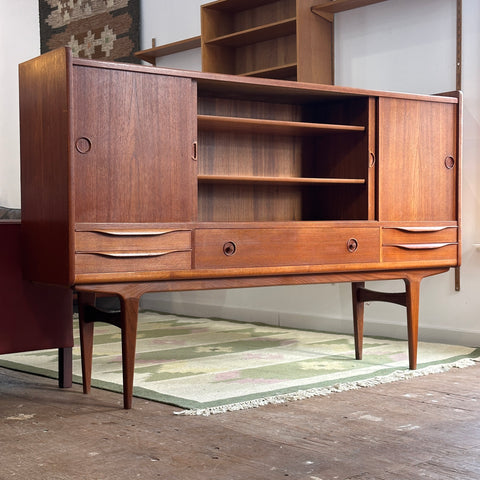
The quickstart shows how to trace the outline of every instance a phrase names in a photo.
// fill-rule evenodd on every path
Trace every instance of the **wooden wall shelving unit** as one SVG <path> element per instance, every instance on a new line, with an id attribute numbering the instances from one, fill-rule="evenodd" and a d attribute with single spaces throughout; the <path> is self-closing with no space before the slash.
<path id="1" fill-rule="evenodd" d="M 384 2 L 385 0 L 323 0 L 318 3 L 312 7 L 312 12 L 322 17 L 331 22 L 335 21 L 334 20 L 334 14 L 353 9 Z"/>
<path id="2" fill-rule="evenodd" d="M 157 58 L 201 47 L 201 36 L 197 36 L 167 44 L 153 47 L 149 49 L 143 50 L 135 53 L 135 56 L 155 66 Z"/>

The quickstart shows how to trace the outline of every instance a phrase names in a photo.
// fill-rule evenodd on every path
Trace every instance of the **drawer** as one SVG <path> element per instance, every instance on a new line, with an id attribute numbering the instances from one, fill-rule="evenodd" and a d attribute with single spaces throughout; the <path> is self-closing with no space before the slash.
<path id="1" fill-rule="evenodd" d="M 160 229 L 133 229 L 107 228 L 76 232 L 75 240 L 76 242 L 76 252 L 121 251 L 133 251 L 183 250 L 191 248 L 191 230 Z"/>
<path id="2" fill-rule="evenodd" d="M 166 270 L 182 270 L 191 268 L 191 250 L 183 251 L 173 250 L 171 251 L 165 250 L 156 252 L 152 251 L 147 252 L 109 251 L 100 251 L 93 253 L 77 253 L 75 256 L 76 274 L 109 273 L 132 272 L 150 272 Z"/>
<path id="3" fill-rule="evenodd" d="M 410 243 L 406 244 L 402 244 L 387 246 L 383 246 L 382 251 L 382 262 L 389 262 L 416 261 L 420 262 L 440 260 L 444 260 L 449 263 L 457 262 L 458 245 L 454 243 L 422 243 L 416 244 Z"/>
<path id="4" fill-rule="evenodd" d="M 287 266 L 355 263 L 378 262 L 380 255 L 379 228 L 361 227 L 357 228 L 302 227 L 292 228 L 199 229 L 195 231 L 194 242 L 195 259 L 194 266 L 198 269 Z"/>
<path id="5" fill-rule="evenodd" d="M 429 227 L 403 227 L 399 226 L 394 228 L 384 227 L 382 230 L 382 245 L 408 244 L 411 243 L 417 244 L 426 243 L 424 244 L 437 243 L 453 243 L 457 242 L 457 227 L 448 226 L 448 227 L 437 226 Z"/>

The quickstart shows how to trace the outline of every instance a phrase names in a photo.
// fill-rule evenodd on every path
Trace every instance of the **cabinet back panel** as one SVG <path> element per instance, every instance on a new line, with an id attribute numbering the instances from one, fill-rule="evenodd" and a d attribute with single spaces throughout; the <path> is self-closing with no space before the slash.
<path id="1" fill-rule="evenodd" d="M 218 73 L 235 74 L 235 56 L 232 48 L 213 45 L 205 45 L 202 49 L 202 70 L 209 72 Z"/>
<path id="2" fill-rule="evenodd" d="M 229 12 L 220 11 L 212 8 L 201 8 L 201 32 L 203 41 L 208 41 L 212 39 L 232 33 L 234 28 L 233 17 Z"/>
<path id="3" fill-rule="evenodd" d="M 240 47 L 232 50 L 235 60 L 235 74 L 241 74 L 271 68 L 280 65 L 296 63 L 296 39 L 295 34 L 281 37 Z"/>
<path id="4" fill-rule="evenodd" d="M 307 210 L 303 214 L 306 220 L 368 220 L 368 214 L 367 187 L 364 185 L 340 185 L 326 185 L 309 191 L 305 197 L 304 205 Z"/>
<path id="5" fill-rule="evenodd" d="M 268 135 L 244 134 L 217 132 L 205 132 L 201 131 L 198 136 L 199 140 L 198 155 L 198 171 L 200 175 L 224 175 L 289 176 L 299 177 L 303 174 L 301 139 L 293 137 Z"/>
<path id="6" fill-rule="evenodd" d="M 292 121 L 302 120 L 303 112 L 302 106 L 286 103 L 278 103 L 262 101 L 256 101 L 215 97 L 203 96 L 198 98 L 198 113 L 200 114 L 238 117 Z"/>
<path id="7" fill-rule="evenodd" d="M 141 75 L 128 71 L 78 67 L 74 70 L 74 107 L 75 111 L 74 138 L 87 138 L 91 145 L 90 151 L 82 153 L 74 148 L 75 218 L 77 222 L 139 222 L 192 221 L 196 216 L 196 163 L 192 160 L 193 148 L 192 143 L 196 137 L 195 110 L 195 94 L 191 80 L 157 75 Z M 168 122 L 161 120 L 168 117 Z"/>
<path id="8" fill-rule="evenodd" d="M 350 125 L 361 125 L 366 126 L 368 122 L 369 97 L 363 97 L 361 98 L 355 98 L 343 99 L 340 101 L 328 101 L 312 103 L 304 109 L 305 113 L 305 120 L 314 122 Z"/>
<path id="9" fill-rule="evenodd" d="M 296 16 L 296 4 L 295 0 L 279 0 L 267 4 L 237 12 L 233 16 L 233 23 L 234 31 L 242 31 L 263 25 L 280 21 L 284 19 L 291 18 Z"/>
<path id="10" fill-rule="evenodd" d="M 301 188 L 281 186 L 274 186 L 206 184 L 200 184 L 198 192 L 198 209 L 199 221 L 245 222 L 256 221 L 287 221 L 302 220 L 302 193 Z"/>
<path id="11" fill-rule="evenodd" d="M 267 135 L 201 130 L 198 134 L 198 174 L 223 175 L 295 176 L 302 176 L 302 156 L 301 139 L 289 136 Z M 198 111 L 202 114 L 248 118 L 283 120 L 298 120 L 301 116 L 301 109 L 294 105 L 224 99 L 207 97 L 199 99 Z"/>
<path id="12" fill-rule="evenodd" d="M 368 193 L 374 186 L 369 184 L 369 170 L 375 166 L 371 164 L 371 153 L 375 153 L 375 147 L 369 140 L 370 134 L 375 128 L 373 116 L 369 113 L 370 104 L 369 99 L 365 97 L 337 102 L 327 102 L 314 105 L 305 110 L 305 118 L 310 121 L 335 124 L 365 126 L 365 132 L 350 132 L 340 133 L 318 137 L 312 151 L 312 156 L 315 160 L 311 162 L 312 177 L 364 179 L 365 185 L 343 185 L 327 186 L 319 191 L 316 198 L 311 198 L 312 208 L 317 208 L 317 212 L 313 216 L 331 220 L 335 219 L 344 220 L 367 220 L 369 216 L 369 201 L 373 202 Z"/>

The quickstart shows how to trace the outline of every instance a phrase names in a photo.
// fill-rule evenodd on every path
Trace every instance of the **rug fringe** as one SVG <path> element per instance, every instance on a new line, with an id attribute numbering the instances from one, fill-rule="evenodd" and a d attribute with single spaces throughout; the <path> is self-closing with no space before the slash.
<path id="1" fill-rule="evenodd" d="M 250 409 L 271 404 L 282 404 L 293 401 L 296 401 L 318 396 L 325 396 L 350 390 L 371 387 L 382 384 L 390 383 L 394 382 L 437 373 L 443 373 L 455 368 L 464 368 L 472 366 L 477 362 L 480 362 L 480 358 L 464 358 L 452 363 L 428 366 L 417 370 L 398 370 L 384 376 L 380 376 L 369 379 L 336 384 L 329 387 L 301 390 L 291 393 L 266 397 L 254 400 L 235 403 L 206 408 L 190 409 L 179 411 L 174 411 L 174 415 L 195 416 L 206 416 L 234 411 Z"/>

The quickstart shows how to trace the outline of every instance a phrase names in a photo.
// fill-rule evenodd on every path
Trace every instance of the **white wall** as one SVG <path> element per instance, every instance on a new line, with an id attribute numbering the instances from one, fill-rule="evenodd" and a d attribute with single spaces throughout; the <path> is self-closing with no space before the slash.
<path id="1" fill-rule="evenodd" d="M 16 208 L 20 207 L 20 180 L 18 106 L 18 64 L 39 54 L 40 50 L 38 11 L 38 2 L 34 0 L 17 0 L 13 2 L 9 0 L 0 0 L 0 5 L 2 14 L 0 18 L 0 50 L 1 54 L 0 75 L 0 205 Z"/>
<path id="2" fill-rule="evenodd" d="M 336 83 L 368 88 L 428 93 L 453 89 L 455 85 L 454 66 L 455 44 L 455 0 L 390 0 L 383 3 L 339 14 L 336 18 Z M 454 292 L 453 272 L 424 280 L 422 284 L 420 331 L 421 339 L 444 341 L 480 345 L 478 277 L 480 270 L 480 253 L 473 245 L 480 242 L 480 211 L 477 193 L 480 187 L 480 173 L 476 163 L 480 153 L 480 77 L 479 38 L 480 1 L 464 0 L 464 57 L 463 68 L 465 108 L 464 115 L 463 242 L 462 290 Z M 351 331 L 351 310 L 349 286 L 344 284 L 315 286 L 299 286 L 147 295 L 142 302 L 145 307 L 196 315 L 206 315 L 328 330 Z M 38 0 L 0 0 L 3 15 L 0 19 L 0 35 L 3 60 L 0 66 L 1 89 L 0 128 L 0 205 L 20 206 L 17 67 L 18 63 L 39 54 Z M 142 49 L 151 48 L 151 38 L 157 38 L 157 44 L 168 43 L 200 34 L 199 5 L 208 2 L 199 0 L 142 0 Z M 366 307 L 366 333 L 403 337 L 405 333 L 405 313 L 402 307 L 377 303 Z M 161 59 L 158 64 L 182 68 L 200 69 L 200 52 L 195 50 Z M 404 289 L 401 281 L 377 284 L 385 290 Z"/>
<path id="3" fill-rule="evenodd" d="M 142 26 L 141 41 L 145 48 L 152 48 L 152 39 L 155 39 L 156 45 L 167 44 L 200 35 L 200 5 L 207 3 L 211 0 L 182 0 L 173 2 L 169 0 L 142 0 Z M 158 58 L 157 65 L 175 68 L 186 68 L 192 70 L 201 70 L 201 49 L 193 49 L 185 52 Z"/>

